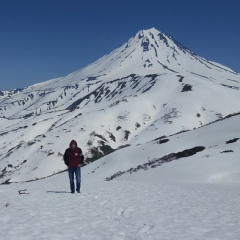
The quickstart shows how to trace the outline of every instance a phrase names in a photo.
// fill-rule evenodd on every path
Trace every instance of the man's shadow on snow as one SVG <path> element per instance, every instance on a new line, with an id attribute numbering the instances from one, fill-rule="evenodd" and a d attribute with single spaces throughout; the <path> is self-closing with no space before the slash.
<path id="1" fill-rule="evenodd" d="M 64 191 L 45 191 L 48 193 L 68 193 L 70 192 Z"/>

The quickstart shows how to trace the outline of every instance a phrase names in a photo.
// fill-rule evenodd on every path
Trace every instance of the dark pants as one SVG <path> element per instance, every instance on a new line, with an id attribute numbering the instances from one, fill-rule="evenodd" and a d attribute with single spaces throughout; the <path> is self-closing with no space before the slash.
<path id="1" fill-rule="evenodd" d="M 72 193 L 76 192 L 75 191 L 74 175 L 75 173 L 76 181 L 76 191 L 80 191 L 81 183 L 81 168 L 79 167 L 69 167 L 68 170 L 69 177 L 70 183 L 70 188 Z"/>

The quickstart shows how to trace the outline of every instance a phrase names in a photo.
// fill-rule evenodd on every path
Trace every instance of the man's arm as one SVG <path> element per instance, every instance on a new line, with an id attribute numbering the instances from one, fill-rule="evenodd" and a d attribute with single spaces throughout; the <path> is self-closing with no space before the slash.
<path id="1" fill-rule="evenodd" d="M 64 161 L 67 166 L 69 166 L 68 155 L 67 150 L 66 150 L 63 157 Z"/>
<path id="2" fill-rule="evenodd" d="M 84 162 L 84 156 L 81 152 L 80 157 L 80 164 L 83 164 Z"/>
<path id="3" fill-rule="evenodd" d="M 80 164 L 81 166 L 84 162 L 84 156 L 82 152 L 81 148 L 79 148 L 80 150 L 79 159 L 80 157 Z"/>

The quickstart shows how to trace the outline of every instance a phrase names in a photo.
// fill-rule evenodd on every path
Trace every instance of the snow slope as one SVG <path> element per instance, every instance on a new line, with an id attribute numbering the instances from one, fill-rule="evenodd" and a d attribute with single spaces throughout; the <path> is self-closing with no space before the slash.
<path id="1" fill-rule="evenodd" d="M 118 151 L 125 146 L 131 145 L 130 149 L 152 148 L 154 139 L 164 136 L 170 136 L 183 131 L 188 131 L 185 142 L 189 142 L 195 135 L 195 130 L 208 124 L 239 112 L 239 103 L 240 75 L 228 68 L 202 58 L 191 51 L 166 34 L 153 28 L 140 31 L 123 45 L 84 68 L 65 77 L 54 79 L 27 87 L 21 90 L 2 92 L 0 102 L 0 183 L 25 181 L 43 178 L 65 170 L 62 155 L 72 139 L 76 139 L 88 162 L 110 153 L 109 158 L 121 158 L 118 153 L 123 154 L 126 150 Z M 186 149 L 189 144 L 183 146 L 180 141 L 174 140 L 156 149 L 156 156 L 149 150 L 138 163 L 146 162 L 150 159 Z M 233 121 L 233 129 L 228 131 L 229 139 L 237 138 L 238 121 Z M 131 165 L 131 159 L 139 159 L 138 153 L 133 151 L 130 158 L 126 158 L 127 165 Z M 209 130 L 211 139 L 221 130 L 216 127 L 216 132 Z M 224 147 L 214 140 L 211 144 Z M 205 142 L 205 148 L 210 148 L 209 142 Z M 221 127 L 226 130 L 227 124 Z M 180 140 L 184 135 L 178 135 Z M 215 158 L 210 154 L 210 159 Z M 115 168 L 121 167 L 116 164 Z"/>
<path id="2" fill-rule="evenodd" d="M 187 183 L 215 183 L 240 185 L 240 160 L 239 162 L 240 150 L 239 145 L 240 141 L 239 126 L 234 123 L 240 122 L 240 115 L 238 114 L 194 130 L 184 132 L 169 136 L 162 137 L 144 144 L 140 144 L 133 146 L 129 146 L 118 150 L 87 166 L 85 169 L 89 178 L 99 180 L 105 180 L 114 177 L 111 179 L 142 181 L 157 181 L 169 183 L 174 183 L 178 182 Z"/>

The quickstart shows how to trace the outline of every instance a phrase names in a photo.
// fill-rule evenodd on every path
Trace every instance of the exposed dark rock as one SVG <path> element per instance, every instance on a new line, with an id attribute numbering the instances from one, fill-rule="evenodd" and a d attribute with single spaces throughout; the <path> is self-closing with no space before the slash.
<path id="1" fill-rule="evenodd" d="M 132 133 L 130 131 L 126 130 L 123 132 L 125 133 L 124 138 L 125 141 L 127 141 L 129 137 L 129 135 Z"/>
<path id="2" fill-rule="evenodd" d="M 161 139 L 157 141 L 158 144 L 162 144 L 168 142 L 170 140 L 168 139 Z"/>
<path id="3" fill-rule="evenodd" d="M 164 123 L 168 124 L 172 124 L 173 120 L 172 122 L 172 119 L 177 118 L 181 115 L 179 115 L 180 112 L 175 108 L 173 108 L 170 112 L 166 114 L 161 118 Z"/>
<path id="4" fill-rule="evenodd" d="M 136 129 L 140 127 L 141 125 L 137 122 L 135 125 Z"/>
<path id="5" fill-rule="evenodd" d="M 182 82 L 184 78 L 184 77 L 180 75 L 176 75 L 179 77 L 179 82 Z"/>
<path id="6" fill-rule="evenodd" d="M 112 141 L 116 142 L 116 137 L 110 132 L 108 132 L 109 136 Z"/>
<path id="7" fill-rule="evenodd" d="M 149 51 L 149 39 L 146 39 L 142 41 L 141 45 L 143 48 L 143 52 L 148 51 Z"/>
<path id="8" fill-rule="evenodd" d="M 29 146 L 30 146 L 36 143 L 35 141 L 30 141 L 26 144 Z"/>
<path id="9" fill-rule="evenodd" d="M 49 156 L 54 154 L 54 152 L 50 152 L 46 155 Z"/>
<path id="10" fill-rule="evenodd" d="M 99 134 L 94 133 L 94 136 L 99 138 L 103 140 L 104 142 L 108 142 L 108 140 L 101 135 Z"/>
<path id="11" fill-rule="evenodd" d="M 193 91 L 192 90 L 192 86 L 188 84 L 185 84 L 183 87 L 181 92 Z"/>
<path id="12" fill-rule="evenodd" d="M 20 165 L 21 165 L 27 162 L 26 158 Z"/>
<path id="13" fill-rule="evenodd" d="M 119 125 L 116 129 L 117 132 L 119 130 L 123 127 L 120 126 Z"/>
<path id="14" fill-rule="evenodd" d="M 25 118 L 25 119 L 30 117 L 33 116 L 33 113 L 29 113 L 31 114 L 28 114 L 22 117 L 24 118 Z"/>
<path id="15" fill-rule="evenodd" d="M 233 143 L 239 140 L 240 138 L 236 138 L 226 141 L 226 145 L 227 144 Z"/>
<path id="16" fill-rule="evenodd" d="M 11 184 L 10 179 L 8 179 L 2 183 L 0 184 Z"/>
<path id="17" fill-rule="evenodd" d="M 131 146 L 130 144 L 125 144 L 127 145 L 122 145 L 117 148 L 118 149 L 120 149 Z"/>
<path id="18" fill-rule="evenodd" d="M 222 84 L 221 83 L 222 86 L 233 89 L 238 90 L 239 90 L 239 87 L 233 86 Z"/>
<path id="19" fill-rule="evenodd" d="M 155 168 L 162 165 L 164 163 L 171 162 L 171 161 L 185 157 L 188 157 L 193 155 L 205 149 L 205 147 L 201 146 L 196 146 L 196 147 L 179 152 L 166 155 L 161 158 L 154 159 L 145 163 L 134 168 L 130 168 L 129 170 L 125 171 L 120 171 L 105 179 L 107 181 L 109 181 L 122 175 L 126 173 L 131 173 L 129 174 L 136 172 L 140 170 L 148 170 L 150 166 L 150 168 Z"/>
<path id="20" fill-rule="evenodd" d="M 232 150 L 225 150 L 220 153 L 229 153 L 234 151 Z"/>
<path id="21" fill-rule="evenodd" d="M 20 190 L 18 191 L 19 195 L 24 194 L 29 194 L 27 191 L 27 189 L 22 189 L 24 190 Z"/>
<path id="22" fill-rule="evenodd" d="M 89 157 L 85 159 L 85 162 L 88 163 L 95 161 L 106 155 L 111 153 L 115 151 L 115 149 L 111 148 L 112 147 L 108 145 L 104 145 L 102 146 L 96 147 L 92 147 L 90 150 L 91 155 L 92 153 L 92 157 Z"/>

